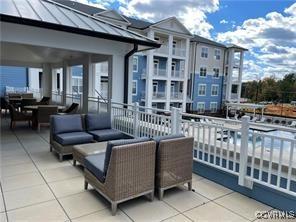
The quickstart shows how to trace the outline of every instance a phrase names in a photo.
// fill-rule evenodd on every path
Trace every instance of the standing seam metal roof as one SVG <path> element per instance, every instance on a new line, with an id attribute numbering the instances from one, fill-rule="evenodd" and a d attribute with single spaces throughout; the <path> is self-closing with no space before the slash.
<path id="1" fill-rule="evenodd" d="M 64 31 L 96 37 L 137 44 L 153 47 L 160 47 L 160 45 L 153 40 L 147 37 L 130 30 L 127 30 L 82 12 L 66 6 L 50 0 L 1 0 L 0 15 L 0 20 L 3 21 L 16 23 Z"/>

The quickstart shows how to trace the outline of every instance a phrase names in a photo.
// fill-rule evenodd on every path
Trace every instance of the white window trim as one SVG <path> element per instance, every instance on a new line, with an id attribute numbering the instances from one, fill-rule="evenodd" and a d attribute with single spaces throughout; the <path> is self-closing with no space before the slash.
<path id="1" fill-rule="evenodd" d="M 135 83 L 136 87 L 135 86 L 136 90 L 136 93 L 134 93 L 132 92 L 133 97 L 134 96 L 137 96 L 138 89 L 137 88 L 137 80 L 133 80 L 132 82 Z M 133 87 L 132 90 L 133 92 Z"/>
<path id="2" fill-rule="evenodd" d="M 215 48 L 214 51 L 214 59 L 217 60 L 221 60 L 221 53 L 222 55 L 221 49 Z M 216 57 L 216 53 L 215 55 L 216 50 L 219 51 L 220 51 L 220 59 L 217 59 Z"/>
<path id="3" fill-rule="evenodd" d="M 137 69 L 135 71 L 134 68 L 134 62 L 133 65 L 133 72 L 138 72 L 138 57 L 136 56 L 134 56 L 133 59 L 137 59 L 136 60 L 136 65 Z M 133 61 L 134 61 L 135 60 L 133 60 Z"/>
<path id="4" fill-rule="evenodd" d="M 198 102 L 197 105 L 197 112 L 202 113 L 206 112 L 205 111 L 205 102 Z M 203 108 L 203 112 L 200 112 L 199 109 L 199 105 L 202 104 L 203 104 L 204 110 Z"/>
<path id="5" fill-rule="evenodd" d="M 203 59 L 208 59 L 209 57 L 209 48 L 204 46 L 201 46 L 201 50 L 200 57 Z M 207 49 L 207 57 L 202 57 L 202 49 L 205 48 Z"/>
<path id="6" fill-rule="evenodd" d="M 213 70 L 213 78 L 218 79 L 220 78 L 220 68 L 216 67 L 214 67 Z M 214 69 L 218 69 L 219 70 L 218 77 L 215 76 L 215 74 Z"/>
<path id="7" fill-rule="evenodd" d="M 203 66 L 202 65 L 199 69 L 199 77 L 202 78 L 206 78 L 207 76 L 207 67 Z M 201 68 L 205 68 L 206 70 L 206 75 L 204 76 L 201 75 Z"/>
<path id="8" fill-rule="evenodd" d="M 219 85 L 217 84 L 212 84 L 211 87 L 211 96 L 218 96 L 219 94 Z M 213 87 L 216 86 L 217 88 L 217 95 L 213 95 Z"/>
<path id="9" fill-rule="evenodd" d="M 211 113 L 216 113 L 218 109 L 218 103 L 216 102 L 210 102 L 210 111 Z M 215 112 L 212 111 L 212 105 L 215 104 L 215 110 L 216 108 Z"/>
<path id="10" fill-rule="evenodd" d="M 206 96 L 207 85 L 205 84 L 198 84 L 198 96 Z M 200 89 L 199 91 L 200 86 L 205 86 L 205 94 L 203 95 L 200 94 Z"/>

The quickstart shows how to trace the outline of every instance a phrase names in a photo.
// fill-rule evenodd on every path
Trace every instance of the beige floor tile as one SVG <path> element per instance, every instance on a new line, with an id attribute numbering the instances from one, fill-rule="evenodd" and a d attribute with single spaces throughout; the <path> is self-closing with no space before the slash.
<path id="1" fill-rule="evenodd" d="M 71 165 L 67 166 L 60 167 L 52 169 L 45 170 L 41 172 L 43 176 L 47 182 L 51 182 L 68 179 L 80 176 L 83 176 L 83 171 L 82 171 L 76 167 L 70 166 Z"/>
<path id="2" fill-rule="evenodd" d="M 191 219 L 196 222 L 202 221 L 203 222 L 219 221 L 220 222 L 240 222 L 249 221 L 242 217 L 212 202 L 210 202 L 206 204 L 193 209 L 184 213 L 185 215 Z"/>
<path id="3" fill-rule="evenodd" d="M 164 201 L 179 211 L 182 212 L 198 206 L 204 204 L 204 203 L 210 201 L 198 194 L 194 193 L 194 192 L 179 188 L 175 188 L 173 189 L 172 189 L 165 191 L 164 196 Z"/>
<path id="4" fill-rule="evenodd" d="M 241 215 L 250 220 L 252 220 L 256 219 L 255 213 L 256 211 L 260 211 L 271 210 L 272 208 L 255 200 L 235 192 L 224 197 L 220 198 L 214 201 L 225 207 Z"/>
<path id="5" fill-rule="evenodd" d="M 231 190 L 225 187 L 211 181 L 206 179 L 202 179 L 204 180 L 194 181 L 192 186 L 196 193 L 198 193 L 212 200 L 232 192 Z"/>
<path id="6" fill-rule="evenodd" d="M 13 176 L 17 175 L 24 174 L 32 172 L 36 172 L 37 170 L 37 169 L 32 162 L 28 162 L 28 163 L 14 165 L 10 165 L 2 167 L 1 172 L 3 177 Z"/>
<path id="7" fill-rule="evenodd" d="M 96 213 L 91 214 L 86 216 L 80 217 L 72 220 L 72 222 L 131 222 L 131 221 L 122 211 L 118 210 L 115 217 L 111 215 L 111 210 L 105 209 L 107 210 L 102 210 Z"/>
<path id="8" fill-rule="evenodd" d="M 192 175 L 192 181 L 196 181 L 199 180 L 204 179 L 204 178 L 194 173 Z"/>
<path id="9" fill-rule="evenodd" d="M 7 191 L 29 187 L 37 185 L 45 184 L 45 182 L 38 172 L 30 172 L 32 173 L 28 173 L 14 176 L 8 177 L 6 177 L 2 179 L 2 183 L 3 191 Z"/>
<path id="10" fill-rule="evenodd" d="M 93 190 L 89 191 L 87 191 L 80 193 L 61 198 L 59 200 L 65 210 L 71 219 L 79 217 L 90 214 L 103 209 L 109 207 L 109 203 L 108 203 Z M 84 204 L 79 204 L 82 203 Z"/>
<path id="11" fill-rule="evenodd" d="M 84 191 L 84 177 L 77 177 L 71 179 L 60 181 L 49 183 L 50 186 L 55 194 L 58 198 L 63 197 L 70 195 L 79 193 Z"/>
<path id="12" fill-rule="evenodd" d="M 18 144 L 20 143 L 14 143 L 11 147 L 10 145 L 6 148 L 1 147 L 0 152 L 0 156 L 2 157 L 13 156 L 22 155 L 26 155 L 26 154 L 25 150 L 21 147 L 22 146 Z"/>
<path id="13" fill-rule="evenodd" d="M 55 199 L 54 195 L 52 193 L 48 187 L 47 185 L 37 185 L 39 186 L 29 187 L 31 188 L 20 189 L 12 191 L 4 192 L 5 201 L 7 210 L 10 210 L 27 206 Z"/>
<path id="14" fill-rule="evenodd" d="M 5 208 L 2 194 L 0 194 L 0 212 L 4 212 L 5 210 Z"/>
<path id="15" fill-rule="evenodd" d="M 31 162 L 31 160 L 27 154 L 22 154 L 20 155 L 16 155 L 1 157 L 1 165 L 4 166 L 20 164 Z"/>
<path id="16" fill-rule="evenodd" d="M 52 169 L 65 166 L 69 166 L 71 164 L 67 161 L 63 161 L 61 162 L 59 161 L 57 156 L 52 153 L 48 151 L 44 152 L 39 152 L 32 154 L 32 157 L 38 169 L 42 170 L 42 171 L 46 169 Z"/>
<path id="17" fill-rule="evenodd" d="M 55 200 L 43 203 L 22 208 L 10 211 L 7 212 L 9 221 L 20 221 L 41 222 L 60 222 L 65 221 L 68 219 L 61 207 L 56 200 Z"/>
<path id="18" fill-rule="evenodd" d="M 191 222 L 191 220 L 183 215 L 181 214 L 178 215 L 165 220 L 162 221 L 164 222 Z"/>
<path id="19" fill-rule="evenodd" d="M 119 204 L 120 209 L 124 211 L 127 215 L 135 221 L 160 221 L 168 218 L 178 214 L 179 212 L 174 209 L 168 205 L 163 201 L 155 200 L 151 202 L 146 198 L 142 197 L 140 198 L 128 201 L 120 205 Z"/>
<path id="20" fill-rule="evenodd" d="M 7 222 L 6 214 L 4 213 L 0 213 L 0 222 Z"/>

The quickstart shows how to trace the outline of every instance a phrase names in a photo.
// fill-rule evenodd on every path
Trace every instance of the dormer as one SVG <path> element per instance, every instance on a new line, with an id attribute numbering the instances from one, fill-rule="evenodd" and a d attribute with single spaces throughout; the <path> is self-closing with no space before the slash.
<path id="1" fill-rule="evenodd" d="M 107 10 L 102 12 L 94 14 L 93 16 L 94 16 L 107 21 L 112 23 L 118 26 L 125 28 L 131 24 L 126 18 L 114 10 Z"/>

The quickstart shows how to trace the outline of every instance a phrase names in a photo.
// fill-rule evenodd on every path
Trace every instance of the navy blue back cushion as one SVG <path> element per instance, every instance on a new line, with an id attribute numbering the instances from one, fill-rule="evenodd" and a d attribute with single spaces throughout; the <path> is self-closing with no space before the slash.
<path id="1" fill-rule="evenodd" d="M 87 114 L 85 120 L 86 118 L 86 129 L 89 131 L 105 129 L 111 129 L 111 116 L 109 113 L 105 112 L 104 113 L 94 114 Z"/>
<path id="2" fill-rule="evenodd" d="M 54 135 L 64 133 L 75 132 L 79 132 L 83 131 L 83 129 L 81 115 L 77 114 L 73 114 L 75 115 L 56 115 L 52 116 L 52 121 L 53 133 Z"/>
<path id="3" fill-rule="evenodd" d="M 108 168 L 111 156 L 112 150 L 114 146 L 118 146 L 130 144 L 134 144 L 137 143 L 150 141 L 151 140 L 147 137 L 140 137 L 142 138 L 130 139 L 116 140 L 110 141 L 108 142 L 106 150 L 105 157 L 104 172 L 106 173 Z"/>
<path id="4" fill-rule="evenodd" d="M 162 136 L 154 137 L 153 139 L 156 143 L 156 148 L 158 148 L 160 141 L 165 140 L 180 138 L 184 137 L 184 135 L 182 134 L 173 134 L 171 135 Z"/>

